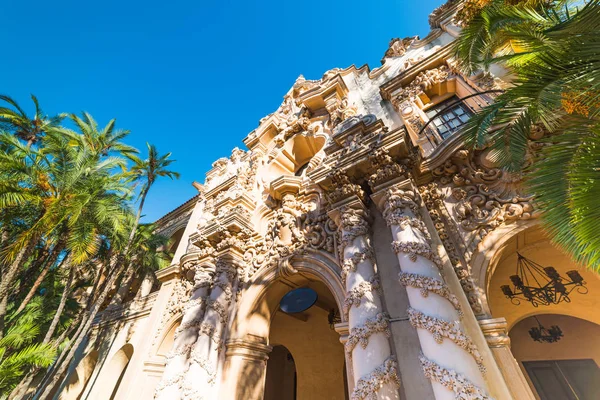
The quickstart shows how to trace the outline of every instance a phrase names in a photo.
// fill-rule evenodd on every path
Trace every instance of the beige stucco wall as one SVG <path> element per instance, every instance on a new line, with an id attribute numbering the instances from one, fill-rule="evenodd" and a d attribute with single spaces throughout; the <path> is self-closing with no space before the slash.
<path id="1" fill-rule="evenodd" d="M 344 389 L 344 351 L 337 332 L 329 327 L 326 310 L 314 306 L 305 312 L 308 318 L 306 322 L 291 317 L 281 312 L 276 312 L 271 326 L 270 339 L 270 345 L 283 345 L 289 350 L 295 360 L 297 375 L 297 400 L 345 400 Z"/>

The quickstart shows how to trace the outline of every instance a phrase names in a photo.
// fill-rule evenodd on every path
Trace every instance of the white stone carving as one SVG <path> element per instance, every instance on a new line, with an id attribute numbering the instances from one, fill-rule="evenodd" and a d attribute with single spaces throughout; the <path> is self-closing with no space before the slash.
<path id="1" fill-rule="evenodd" d="M 401 253 L 407 253 L 411 261 L 416 262 L 417 260 L 417 256 L 421 256 L 431 261 L 441 270 L 443 265 L 441 259 L 432 250 L 430 245 L 426 243 L 414 242 L 408 242 L 394 241 L 392 243 L 392 247 L 396 254 Z"/>
<path id="2" fill-rule="evenodd" d="M 381 293 L 381 286 L 379 281 L 377 277 L 373 276 L 369 281 L 364 281 L 359 284 L 346 293 L 346 296 L 344 302 L 344 312 L 346 316 L 352 306 L 356 307 L 360 306 L 362 299 L 365 295 L 367 293 L 375 291 Z"/>
<path id="3" fill-rule="evenodd" d="M 362 348 L 366 348 L 368 344 L 370 336 L 379 332 L 383 333 L 389 338 L 391 334 L 389 327 L 389 316 L 385 313 L 379 313 L 373 318 L 367 319 L 363 325 L 356 326 L 350 329 L 350 331 L 347 342 L 345 344 L 345 350 L 350 354 L 356 345 L 360 344 Z"/>
<path id="4" fill-rule="evenodd" d="M 397 363 L 394 356 L 390 356 L 383 364 L 366 376 L 360 378 L 355 387 L 351 396 L 351 400 L 378 400 L 377 393 L 380 388 L 385 384 L 390 383 L 396 386 L 400 387 L 400 380 L 398 376 Z"/>
<path id="5" fill-rule="evenodd" d="M 442 367 L 421 355 L 420 359 L 425 376 L 431 380 L 439 383 L 454 393 L 456 400 L 494 400 L 486 394 L 479 388 L 462 375 L 454 371 Z"/>
<path id="6" fill-rule="evenodd" d="M 446 284 L 440 280 L 416 274 L 401 272 L 400 271 L 399 276 L 400 283 L 405 286 L 408 286 L 420 289 L 420 292 L 423 297 L 428 297 L 430 292 L 441 296 L 448 300 L 455 308 L 461 317 L 463 314 L 458 298 L 450 292 L 450 290 Z"/>
<path id="7" fill-rule="evenodd" d="M 445 338 L 452 341 L 472 355 L 481 371 L 485 373 L 485 368 L 483 364 L 483 359 L 477 348 L 470 338 L 462 331 L 457 323 L 426 315 L 419 311 L 409 307 L 408 311 L 409 321 L 413 327 L 427 330 L 432 334 L 436 342 L 441 344 Z"/>

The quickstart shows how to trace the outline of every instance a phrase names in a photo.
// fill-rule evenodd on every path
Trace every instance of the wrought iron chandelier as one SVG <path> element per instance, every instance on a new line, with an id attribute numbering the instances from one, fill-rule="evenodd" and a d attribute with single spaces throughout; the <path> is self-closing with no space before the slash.
<path id="1" fill-rule="evenodd" d="M 558 273 L 554 267 L 543 267 L 533 261 L 528 259 L 517 252 L 518 257 L 516 274 L 509 277 L 513 285 L 502 285 L 501 289 L 504 295 L 511 300 L 512 304 L 519 305 L 521 301 L 528 301 L 535 307 L 542 305 L 558 304 L 562 302 L 571 302 L 570 293 L 576 288 L 578 293 L 584 294 L 589 293 L 584 280 L 577 270 L 572 270 L 565 272 L 569 279 L 565 278 Z"/>
<path id="2" fill-rule="evenodd" d="M 556 342 L 563 337 L 563 333 L 561 329 L 556 325 L 551 325 L 550 329 L 546 329 L 540 322 L 537 317 L 534 317 L 538 324 L 538 327 L 532 327 L 529 331 L 530 335 L 534 341 L 550 343 Z"/>

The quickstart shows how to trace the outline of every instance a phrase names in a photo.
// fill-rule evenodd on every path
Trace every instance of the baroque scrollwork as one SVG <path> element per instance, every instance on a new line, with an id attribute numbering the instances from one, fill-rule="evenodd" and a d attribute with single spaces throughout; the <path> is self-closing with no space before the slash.
<path id="1" fill-rule="evenodd" d="M 339 170 L 335 170 L 328 176 L 332 182 L 334 188 L 327 193 L 327 199 L 330 204 L 334 204 L 355 194 L 360 199 L 364 199 L 364 192 L 360 185 L 351 182 L 348 176 Z"/>
<path id="2" fill-rule="evenodd" d="M 439 383 L 454 393 L 456 400 L 494 400 L 484 393 L 481 389 L 476 386 L 465 377 L 455 371 L 444 368 L 423 356 L 421 356 L 420 359 L 423 370 L 426 377 L 431 380 Z"/>
<path id="3" fill-rule="evenodd" d="M 460 225 L 464 230 L 473 232 L 480 238 L 485 237 L 489 232 L 503 223 L 514 220 L 523 219 L 530 219 L 536 215 L 532 196 L 522 194 L 522 173 L 509 173 L 496 166 L 493 161 L 494 155 L 491 149 L 480 151 L 459 150 L 441 166 L 433 170 L 433 175 L 437 177 L 442 185 L 449 185 L 453 202 L 453 212 Z"/>
<path id="4" fill-rule="evenodd" d="M 445 298 L 452 304 L 461 317 L 463 314 L 458 298 L 450 292 L 450 290 L 446 284 L 440 280 L 412 273 L 400 272 L 399 277 L 400 283 L 404 286 L 414 287 L 420 289 L 420 292 L 423 297 L 428 297 L 430 292 Z"/>
<path id="5" fill-rule="evenodd" d="M 374 190 L 377 186 L 395 179 L 406 177 L 406 167 L 395 162 L 389 154 L 388 150 L 384 148 L 379 148 L 370 152 L 368 156 L 369 161 L 375 170 L 375 171 L 368 179 L 369 186 Z"/>
<path id="6" fill-rule="evenodd" d="M 395 94 L 392 102 L 397 109 L 402 109 L 401 103 L 415 101 L 420 94 L 430 89 L 435 85 L 448 79 L 451 72 L 448 66 L 444 65 L 439 66 L 439 67 L 420 72 L 411 82 L 411 83 Z"/>
<path id="7" fill-rule="evenodd" d="M 449 222 L 450 218 L 444 203 L 444 196 L 436 183 L 432 183 L 428 185 L 420 187 L 420 192 L 434 224 L 438 234 L 445 248 L 462 288 L 466 295 L 470 305 L 475 314 L 478 315 L 483 312 L 481 301 L 470 273 L 459 255 L 456 247 L 451 239 L 448 229 L 453 229 L 452 233 L 455 238 L 459 236 L 454 225 L 444 221 L 445 217 Z M 463 249 L 462 254 L 466 253 Z"/>
<path id="8" fill-rule="evenodd" d="M 413 327 L 427 330 L 433 335 L 434 339 L 437 343 L 443 343 L 444 339 L 449 339 L 469 353 L 475 360 L 480 370 L 484 373 L 483 359 L 477 348 L 470 338 L 462 331 L 457 323 L 426 315 L 419 311 L 409 307 L 408 311 L 409 321 Z"/>
<path id="9" fill-rule="evenodd" d="M 360 378 L 353 391 L 351 396 L 351 400 L 377 400 L 377 391 L 385 384 L 390 384 L 400 387 L 400 380 L 398 376 L 397 363 L 394 356 L 390 356 L 384 363 L 366 376 Z"/>
<path id="10" fill-rule="evenodd" d="M 359 343 L 362 348 L 366 348 L 368 344 L 370 336 L 376 333 L 383 333 L 389 338 L 391 335 L 389 324 L 389 316 L 385 313 L 378 313 L 375 317 L 368 319 L 361 325 L 352 328 L 350 331 L 347 342 L 345 344 L 345 349 L 347 353 L 351 354 L 352 351 Z"/>

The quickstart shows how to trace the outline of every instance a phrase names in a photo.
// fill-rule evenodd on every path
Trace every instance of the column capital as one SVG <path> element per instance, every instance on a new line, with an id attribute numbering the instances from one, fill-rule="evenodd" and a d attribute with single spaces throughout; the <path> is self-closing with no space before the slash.
<path id="1" fill-rule="evenodd" d="M 226 342 L 226 356 L 228 357 L 237 356 L 247 360 L 258 361 L 265 361 L 269 359 L 268 355 L 272 350 L 272 346 L 266 344 L 266 340 L 262 338 L 252 338 L 248 340 L 238 339 L 230 340 Z"/>
<path id="2" fill-rule="evenodd" d="M 491 319 L 479 320 L 478 322 L 486 340 L 490 348 L 506 347 L 510 347 L 510 338 L 508 335 L 508 329 L 507 322 L 505 318 L 495 318 Z"/>
<path id="3" fill-rule="evenodd" d="M 368 209 L 362 200 L 356 196 L 353 196 L 345 199 L 345 201 L 334 204 L 334 208 L 328 212 L 328 216 L 332 219 L 339 229 L 343 229 L 345 223 L 348 223 L 348 219 L 353 216 L 356 218 L 361 218 L 365 220 L 368 218 Z"/>
<path id="4" fill-rule="evenodd" d="M 410 179 L 406 179 L 399 182 L 397 181 L 390 181 L 385 185 L 380 185 L 377 189 L 371 196 L 371 198 L 379 210 L 383 212 L 390 197 L 392 193 L 404 192 L 408 191 L 410 192 L 417 193 L 417 191 Z"/>
<path id="5" fill-rule="evenodd" d="M 364 202 L 365 194 L 360 185 L 353 183 L 347 175 L 339 170 L 335 170 L 328 175 L 327 178 L 331 183 L 332 188 L 328 190 L 326 196 L 329 203 L 335 208 L 355 199 Z"/>
<path id="6" fill-rule="evenodd" d="M 349 327 L 349 323 L 347 322 L 341 322 L 343 323 L 338 323 L 334 325 L 334 328 L 336 332 L 340 335 L 340 341 L 343 345 L 347 342 L 350 328 Z"/>

